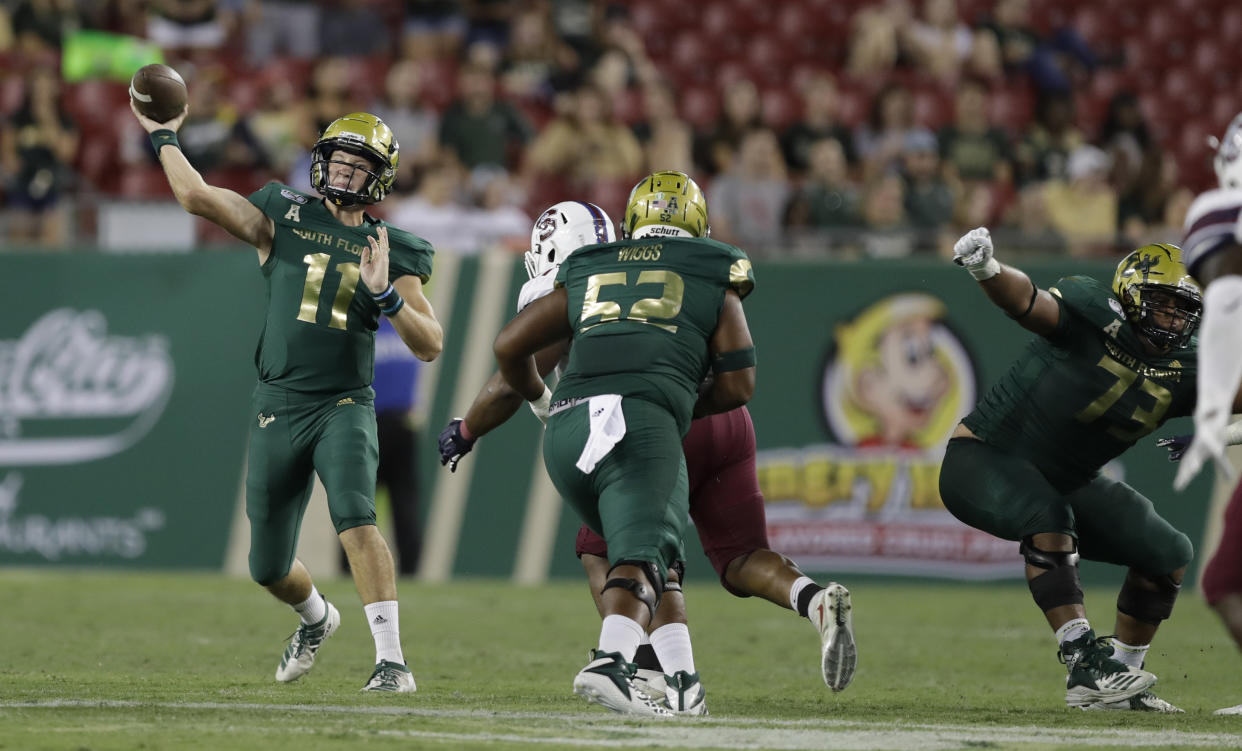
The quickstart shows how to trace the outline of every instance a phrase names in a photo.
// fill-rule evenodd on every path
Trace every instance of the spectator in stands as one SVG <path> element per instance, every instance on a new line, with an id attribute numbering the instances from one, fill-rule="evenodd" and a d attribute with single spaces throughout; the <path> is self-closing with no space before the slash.
<path id="1" fill-rule="evenodd" d="M 242 23 L 245 33 L 246 54 L 249 62 L 256 67 L 262 65 L 277 55 L 286 55 L 297 59 L 308 60 L 319 56 L 321 10 L 319 0 L 248 0 Z"/>
<path id="2" fill-rule="evenodd" d="M 1118 222 L 1116 193 L 1108 182 L 1110 163 L 1106 153 L 1094 146 L 1081 145 L 1071 153 L 1066 168 L 1068 180 L 1050 180 L 1043 187 L 1044 198 L 1047 204 L 1050 222 L 1067 240 L 1069 252 L 1075 256 L 1111 255 L 1115 252 Z"/>
<path id="3" fill-rule="evenodd" d="M 349 59 L 337 56 L 320 59 L 313 69 L 306 101 L 308 111 L 307 124 L 309 131 L 303 140 L 313 144 L 326 127 L 342 113 L 361 111 L 368 102 L 361 100 L 353 79 L 353 66 Z"/>
<path id="4" fill-rule="evenodd" d="M 637 178 L 642 169 L 642 150 L 630 129 L 613 118 L 611 104 L 593 85 L 585 84 L 574 92 L 569 115 L 553 119 L 534 140 L 527 153 L 527 166 L 536 179 L 541 175 L 565 176 L 583 186 L 597 180 L 629 180 Z"/>
<path id="5" fill-rule="evenodd" d="M 476 63 L 468 63 L 458 73 L 458 95 L 443 114 L 440 125 L 439 140 L 442 147 L 468 169 L 487 164 L 510 168 L 516 160 L 510 157 L 512 147 L 523 146 L 531 140 L 534 131 L 526 117 L 512 105 L 495 97 L 495 79 L 491 69 Z"/>
<path id="6" fill-rule="evenodd" d="M 693 131 L 689 124 L 678 116 L 675 98 L 671 89 L 661 80 L 643 86 L 643 118 L 633 126 L 633 131 L 643 150 L 644 158 L 644 171 L 651 173 L 658 171 L 673 170 L 689 173 L 693 171 Z"/>
<path id="7" fill-rule="evenodd" d="M 695 161 L 712 174 L 722 174 L 728 171 L 745 134 L 754 129 L 762 127 L 760 100 L 756 86 L 751 80 L 743 78 L 730 83 L 724 90 L 722 112 L 711 131 L 700 138 L 695 148 Z"/>
<path id="8" fill-rule="evenodd" d="M 237 20 L 234 13 L 217 0 L 149 0 L 146 4 L 148 13 L 147 37 L 163 49 L 179 56 L 189 55 L 196 51 L 217 49 L 223 46 Z"/>
<path id="9" fill-rule="evenodd" d="M 709 200 L 712 234 L 716 239 L 745 248 L 752 257 L 765 257 L 782 248 L 784 216 L 792 192 L 777 138 L 770 129 L 756 127 L 744 135 L 731 169 L 716 179 Z"/>
<path id="10" fill-rule="evenodd" d="M 81 27 L 81 19 L 74 0 L 19 0 L 11 6 L 11 22 L 16 51 L 21 55 L 36 58 L 49 54 L 59 54 L 63 37 Z"/>
<path id="11" fill-rule="evenodd" d="M 811 146 L 826 138 L 834 139 L 844 150 L 844 156 L 850 165 L 858 161 L 853 149 L 854 144 L 853 135 L 849 128 L 838 119 L 838 107 L 839 99 L 836 79 L 831 73 L 821 72 L 808 78 L 800 91 L 803 105 L 802 118 L 789 126 L 783 135 L 782 146 L 786 161 L 792 171 L 800 175 L 809 167 Z"/>
<path id="12" fill-rule="evenodd" d="M 1084 134 L 1074 125 L 1075 113 L 1072 95 L 1054 92 L 1040 95 L 1036 105 L 1035 118 L 1015 149 L 1015 169 L 1018 186 L 1024 186 L 1036 181 L 1068 178 L 1066 167 L 1070 153 L 1085 143 Z"/>
<path id="13" fill-rule="evenodd" d="M 955 201 L 953 191 L 942 177 L 938 145 L 935 136 L 927 130 L 917 129 L 908 134 L 901 160 L 904 195 L 903 202 L 906 219 L 915 234 L 915 251 L 934 251 L 943 246 L 950 248 L 955 237 L 951 232 Z"/>
<path id="14" fill-rule="evenodd" d="M 36 67 L 27 75 L 25 96 L 12 116 L 0 120 L 0 173 L 9 177 L 6 191 L 11 215 L 8 237 L 13 243 L 35 243 L 50 248 L 60 248 L 70 239 L 64 229 L 68 226 L 61 201 L 72 181 L 71 164 L 76 154 L 79 139 L 76 125 L 61 106 L 59 77 L 52 68 Z"/>
<path id="15" fill-rule="evenodd" d="M 1002 187 L 1007 187 L 1012 181 L 1011 151 L 1008 138 L 1004 131 L 991 125 L 988 112 L 989 93 L 987 87 L 978 79 L 967 79 L 960 84 L 956 94 L 953 122 L 941 129 L 938 135 L 945 175 L 950 185 L 960 187 L 961 182 L 993 182 Z"/>
<path id="16" fill-rule="evenodd" d="M 512 21 L 518 9 L 518 4 L 507 0 L 462 0 L 461 4 L 467 23 L 465 46 L 470 46 L 479 43 L 501 50 L 507 45 Z"/>
<path id="17" fill-rule="evenodd" d="M 905 38 L 912 21 L 912 12 L 909 0 L 886 0 L 885 2 L 860 8 L 851 19 L 850 45 L 848 55 L 847 70 L 853 77 L 874 79 L 893 69 L 905 56 Z"/>
<path id="18" fill-rule="evenodd" d="M 914 129 L 912 98 L 909 91 L 898 82 L 889 82 L 874 97 L 868 121 L 855 132 L 856 151 L 862 163 L 864 180 L 869 181 L 883 174 L 896 171 L 909 133 Z"/>
<path id="19" fill-rule="evenodd" d="M 305 152 L 308 156 L 308 148 L 314 142 L 303 143 L 302 138 L 306 116 L 302 101 L 292 83 L 284 78 L 278 77 L 270 81 L 263 89 L 258 108 L 249 116 L 250 129 L 268 159 L 270 167 L 280 175 L 289 174 L 294 165 Z M 402 158 L 404 159 L 404 145 L 402 145 Z"/>
<path id="20" fill-rule="evenodd" d="M 463 232 L 469 220 L 468 212 L 457 200 L 462 179 L 460 166 L 452 158 L 439 158 L 428 166 L 422 176 L 415 196 L 399 198 L 389 210 L 389 221 L 395 225 L 409 228 L 432 244 L 438 252 L 454 252 L 460 254 L 472 254 L 479 251 L 472 238 Z"/>
<path id="21" fill-rule="evenodd" d="M 1040 46 L 1040 39 L 1030 23 L 1029 0 L 996 0 L 990 17 L 980 24 L 979 28 L 992 34 L 998 44 L 1004 69 L 1010 76 L 1024 73 Z"/>
<path id="22" fill-rule="evenodd" d="M 1163 159 L 1158 146 L 1151 137 L 1148 126 L 1133 93 L 1124 90 L 1111 97 L 1096 143 L 1111 157 L 1112 165 L 1110 181 L 1119 196 L 1119 220 L 1123 227 L 1132 221 L 1138 223 L 1128 234 L 1132 234 L 1136 228 L 1140 234 L 1148 223 L 1158 225 L 1163 218 L 1164 204 L 1174 186 L 1165 185 L 1162 179 Z"/>
<path id="23" fill-rule="evenodd" d="M 950 82 L 956 80 L 960 69 L 971 56 L 974 40 L 971 30 L 959 17 L 956 0 L 924 0 L 921 16 L 911 22 L 906 36 L 913 64 L 941 81 Z"/>
<path id="24" fill-rule="evenodd" d="M 999 231 L 996 242 L 1001 243 L 1000 237 L 1005 237 L 1005 247 L 1011 247 L 1020 252 L 1029 253 L 1060 254 L 1067 252 L 1068 245 L 1064 236 L 1051 224 L 1043 186 L 1038 184 L 1025 188 L 1019 193 L 1015 212 L 1017 224 L 1007 225 Z M 978 221 L 971 223 L 962 223 L 960 227 L 972 227 L 984 226 Z"/>
<path id="25" fill-rule="evenodd" d="M 439 113 L 420 99 L 422 84 L 422 66 L 414 60 L 398 60 L 390 66 L 385 77 L 382 99 L 371 104 L 369 111 L 382 119 L 392 130 L 400 146 L 401 155 L 396 182 L 397 188 L 407 190 L 416 183 L 415 174 L 435 157 L 438 146 Z"/>
<path id="26" fill-rule="evenodd" d="M 790 239 L 796 253 L 804 254 L 811 250 L 824 252 L 847 245 L 861 223 L 859 190 L 849 177 L 849 172 L 843 143 L 835 138 L 825 137 L 810 144 L 807 174 L 791 203 L 787 215 Z"/>
<path id="27" fill-rule="evenodd" d="M 577 52 L 557 37 L 548 7 L 530 7 L 521 10 L 514 19 L 508 44 L 502 55 L 500 79 L 502 89 L 506 95 L 520 99 L 551 102 L 554 92 L 571 89 L 581 63 Z"/>
<path id="28" fill-rule="evenodd" d="M 329 5 L 330 13 L 328 23 L 320 23 L 320 51 L 323 55 L 348 57 L 364 55 L 375 56 L 387 56 L 392 48 L 391 38 L 386 30 L 388 25 L 377 4 L 364 0 L 335 0 Z M 366 44 L 359 44 L 360 39 L 366 39 Z"/>
<path id="29" fill-rule="evenodd" d="M 221 69 L 205 68 L 189 84 L 189 113 L 178 133 L 187 140 L 181 149 L 191 165 L 201 173 L 217 169 L 246 169 L 269 166 L 266 155 L 249 125 L 248 119 L 226 98 L 224 90 L 226 80 Z"/>
<path id="30" fill-rule="evenodd" d="M 1029 0 L 997 0 L 990 18 L 983 23 L 980 28 L 991 32 L 999 43 L 1005 68 L 1010 75 L 1025 74 L 1041 93 L 1069 93 L 1073 88 L 1074 81 L 1084 73 L 1093 69 L 1096 63 L 1095 55 L 1082 37 L 1070 25 L 1057 29 L 1047 38 L 1041 37 L 1031 25 Z"/>
<path id="31" fill-rule="evenodd" d="M 401 57 L 416 60 L 455 59 L 462 44 L 468 24 L 457 0 L 405 0 L 403 17 L 405 22 L 402 32 Z"/>
<path id="32" fill-rule="evenodd" d="M 904 184 L 897 174 L 883 174 L 868 185 L 863 197 L 862 212 L 864 228 L 859 237 L 861 251 L 865 256 L 873 258 L 896 258 L 908 256 L 914 251 L 914 236 L 910 229 L 904 210 Z"/>
<path id="33" fill-rule="evenodd" d="M 625 11 L 623 6 L 615 5 L 607 7 L 603 14 L 599 36 L 599 45 L 604 51 L 600 58 L 607 57 L 609 52 L 623 54 L 627 62 L 625 86 L 633 84 L 646 85 L 661 79 L 661 75 L 655 64 L 647 55 L 646 42 L 634 27 Z"/>
<path id="34" fill-rule="evenodd" d="M 472 206 L 468 211 L 468 222 L 464 232 L 472 237 L 474 246 L 484 251 L 497 248 L 519 254 L 529 249 L 532 220 L 521 207 L 524 197 L 506 171 L 494 166 L 477 167 L 470 176 L 468 187 Z"/>

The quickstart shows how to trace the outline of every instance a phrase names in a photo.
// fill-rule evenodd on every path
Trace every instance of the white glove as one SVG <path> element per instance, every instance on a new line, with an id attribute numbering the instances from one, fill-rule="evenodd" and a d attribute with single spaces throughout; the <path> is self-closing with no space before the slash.
<path id="1" fill-rule="evenodd" d="M 1001 266 L 993 257 L 993 246 L 989 230 L 984 227 L 979 227 L 963 235 L 954 245 L 954 263 L 967 269 L 974 279 L 981 282 L 1001 272 Z"/>
<path id="2" fill-rule="evenodd" d="M 545 426 L 549 417 L 549 412 L 552 394 L 549 388 L 545 385 L 544 391 L 540 398 L 534 401 L 528 402 L 531 410 L 540 420 Z"/>
<path id="3" fill-rule="evenodd" d="M 1208 405 L 1203 409 L 1197 409 L 1194 420 L 1195 424 L 1195 433 L 1193 441 L 1182 456 L 1179 468 L 1174 481 L 1174 488 L 1178 491 L 1184 490 L 1210 457 L 1228 482 L 1232 483 L 1237 473 L 1225 453 L 1227 442 L 1226 433 L 1230 416 L 1229 410 Z"/>

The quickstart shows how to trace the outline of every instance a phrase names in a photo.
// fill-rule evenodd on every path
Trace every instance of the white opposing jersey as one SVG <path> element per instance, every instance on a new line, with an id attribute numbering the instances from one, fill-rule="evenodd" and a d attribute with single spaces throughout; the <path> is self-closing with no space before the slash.
<path id="1" fill-rule="evenodd" d="M 1183 262 L 1193 276 L 1198 264 L 1209 255 L 1227 245 L 1242 244 L 1242 190 L 1232 189 L 1214 189 L 1198 195 L 1188 211 L 1184 228 L 1184 238 L 1182 242 Z"/>
<path id="2" fill-rule="evenodd" d="M 536 300 L 540 299 L 553 291 L 559 264 L 538 275 L 524 283 L 519 293 L 517 309 L 519 313 L 526 307 Z M 558 379 L 563 372 L 568 360 L 568 349 L 566 354 L 557 365 L 554 371 Z"/>

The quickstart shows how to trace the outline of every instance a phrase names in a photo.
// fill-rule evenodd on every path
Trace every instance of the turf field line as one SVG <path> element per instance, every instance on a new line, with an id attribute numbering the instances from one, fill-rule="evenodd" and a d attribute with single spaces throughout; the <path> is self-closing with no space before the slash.
<path id="1" fill-rule="evenodd" d="M 838 719 L 774 719 L 741 716 L 695 718 L 684 721 L 643 720 L 606 714 L 517 712 L 474 709 L 436 709 L 413 707 L 203 702 L 149 702 L 125 700 L 64 699 L 40 701 L 0 702 L 0 709 L 143 708 L 198 710 L 325 713 L 329 714 L 470 719 L 493 722 L 511 720 L 564 722 L 579 734 L 565 737 L 532 727 L 531 734 L 482 732 L 460 733 L 414 730 L 379 730 L 381 734 L 436 740 L 502 741 L 564 746 L 589 745 L 616 747 L 814 749 L 959 749 L 965 744 L 997 743 L 1111 747 L 1173 746 L 1211 748 L 1237 748 L 1242 746 L 1242 735 L 1171 730 L 1063 728 L 886 722 Z M 619 725 L 623 725 L 627 737 L 614 737 Z M 608 737 L 591 737 L 592 732 L 608 733 Z"/>

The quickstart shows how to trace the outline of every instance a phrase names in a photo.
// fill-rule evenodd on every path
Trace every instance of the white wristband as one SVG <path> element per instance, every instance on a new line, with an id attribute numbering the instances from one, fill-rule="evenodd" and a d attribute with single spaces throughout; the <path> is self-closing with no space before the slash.
<path id="1" fill-rule="evenodd" d="M 993 258 L 989 258 L 983 265 L 972 267 L 967 267 L 968 271 L 975 280 L 979 281 L 983 281 L 1001 273 L 1001 265 Z"/>
<path id="2" fill-rule="evenodd" d="M 535 415 L 546 425 L 548 419 L 552 393 L 546 385 L 543 394 L 536 400 L 529 402 L 530 408 Z"/>

